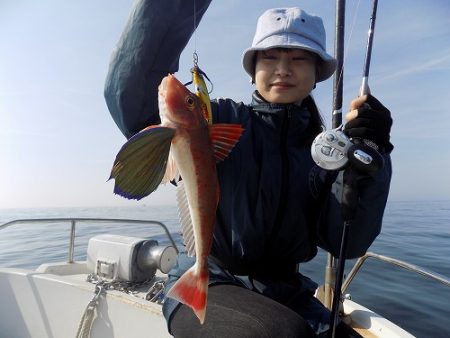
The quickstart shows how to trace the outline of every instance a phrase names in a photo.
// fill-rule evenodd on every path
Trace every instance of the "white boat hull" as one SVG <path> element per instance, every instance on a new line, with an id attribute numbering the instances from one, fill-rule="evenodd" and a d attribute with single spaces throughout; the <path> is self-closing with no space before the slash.
<path id="1" fill-rule="evenodd" d="M 0 318 L 1 336 L 11 338 L 44 338 L 75 337 L 82 317 L 87 305 L 94 295 L 95 285 L 85 281 L 87 273 L 60 275 L 36 271 L 29 271 L 20 269 L 0 268 L 0 286 L 2 303 L 0 307 Z M 90 337 L 122 337 L 132 338 L 137 337 L 171 337 L 167 331 L 166 323 L 161 312 L 161 305 L 116 290 L 110 290 L 101 296 L 95 310 Z M 84 264 L 66 264 L 59 267 L 48 265 L 42 269 L 47 270 L 68 270 L 72 267 L 80 273 L 83 268 Z"/>
<path id="2" fill-rule="evenodd" d="M 363 337 L 391 337 L 414 338 L 414 336 L 385 318 L 367 308 L 364 307 L 350 300 L 344 300 L 344 308 L 345 318 L 349 321 L 349 325 Z"/>
<path id="3" fill-rule="evenodd" d="M 85 280 L 89 272 L 85 263 L 63 263 L 59 264 L 44 264 L 35 271 L 10 268 L 0 268 L 0 293 L 2 301 L 0 308 L 0 326 L 2 330 L 2 337 L 15 338 L 44 338 L 75 337 L 86 307 L 94 295 L 95 285 Z M 167 331 L 166 323 L 161 312 L 161 305 L 144 299 L 146 290 L 138 291 L 135 296 L 117 290 L 109 290 L 101 295 L 95 310 L 90 334 L 92 338 L 111 338 L 172 337 Z M 344 309 L 351 326 L 364 337 L 399 337 L 408 338 L 413 336 L 388 320 L 352 301 L 346 300 L 344 304 Z"/>

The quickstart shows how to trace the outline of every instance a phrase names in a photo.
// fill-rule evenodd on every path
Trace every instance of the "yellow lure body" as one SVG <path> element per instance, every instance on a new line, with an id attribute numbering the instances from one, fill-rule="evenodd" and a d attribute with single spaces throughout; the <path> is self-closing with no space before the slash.
<path id="1" fill-rule="evenodd" d="M 191 70 L 192 74 L 194 87 L 195 89 L 195 93 L 200 99 L 202 103 L 204 112 L 205 118 L 208 122 L 208 124 L 212 124 L 213 121 L 211 104 L 209 94 L 203 75 L 205 74 L 198 66 L 194 66 Z"/>

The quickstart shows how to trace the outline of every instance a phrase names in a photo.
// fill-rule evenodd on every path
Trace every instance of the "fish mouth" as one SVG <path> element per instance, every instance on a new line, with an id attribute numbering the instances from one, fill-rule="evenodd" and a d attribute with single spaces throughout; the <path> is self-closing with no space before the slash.
<path id="1" fill-rule="evenodd" d="M 158 88 L 158 92 L 161 97 L 164 98 L 166 97 L 168 84 L 167 85 L 167 80 L 168 76 L 172 76 L 170 74 L 169 75 L 163 78 Z"/>
<path id="2" fill-rule="evenodd" d="M 177 99 L 179 95 L 179 81 L 171 74 L 169 74 L 163 78 L 158 88 L 158 99 L 165 107 L 169 107 L 173 108 Z"/>
<path id="3" fill-rule="evenodd" d="M 184 109 L 184 98 L 188 92 L 185 86 L 173 75 L 169 73 L 162 81 L 160 85 L 160 93 L 162 97 L 163 97 L 168 108 L 174 110 L 180 109 Z"/>

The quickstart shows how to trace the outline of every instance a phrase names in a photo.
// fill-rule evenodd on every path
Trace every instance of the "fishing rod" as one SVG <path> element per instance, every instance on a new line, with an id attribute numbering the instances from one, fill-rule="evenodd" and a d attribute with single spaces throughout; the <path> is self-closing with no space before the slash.
<path id="1" fill-rule="evenodd" d="M 335 34 L 334 53 L 336 61 L 337 61 L 333 84 L 332 118 L 332 128 L 334 129 L 338 128 L 342 123 L 343 74 L 345 23 L 345 0 L 336 0 Z M 328 254 L 325 269 L 323 299 L 324 305 L 330 310 L 332 306 L 333 287 L 335 283 L 336 269 L 337 262 L 335 258 L 330 254 Z M 313 147 L 312 149 L 313 157 L 314 157 Z"/>
<path id="2" fill-rule="evenodd" d="M 360 96 L 365 95 L 369 93 L 368 79 L 369 75 L 370 66 L 372 50 L 375 25 L 377 8 L 378 0 L 373 0 L 372 14 L 370 20 L 370 24 L 368 32 L 368 38 L 366 54 L 364 66 L 363 71 L 363 76 L 362 83 L 360 91 Z"/>
<path id="3" fill-rule="evenodd" d="M 332 128 L 338 129 L 342 124 L 342 111 L 343 89 L 343 72 L 345 27 L 345 0 L 336 0 L 336 14 L 335 45 L 335 57 L 337 61 L 337 69 L 334 77 L 333 92 L 333 101 Z M 330 304 L 332 291 L 324 294 L 327 296 L 328 308 L 331 306 L 330 324 L 331 338 L 335 338 L 335 333 L 339 311 L 339 307 L 341 295 L 337 295 L 338 293 L 337 289 L 340 277 L 340 271 L 343 270 L 344 264 L 340 264 L 342 261 L 342 251 L 347 240 L 346 222 L 344 225 L 338 264 L 338 268 L 336 271 L 336 260 L 329 253 L 327 260 L 326 274 L 328 275 L 328 280 L 325 285 L 331 290 L 331 285 L 334 281 L 334 289 L 333 300 Z"/>
<path id="4" fill-rule="evenodd" d="M 333 276 L 332 272 L 335 272 L 334 291 L 330 321 L 331 338 L 334 338 L 336 329 L 342 292 L 341 291 L 344 271 L 349 229 L 355 216 L 358 199 L 358 194 L 354 169 L 365 172 L 372 172 L 381 168 L 384 164 L 381 155 L 372 147 L 359 140 L 350 140 L 343 131 L 342 114 L 344 42 L 345 22 L 345 0 L 336 0 L 335 57 L 337 61 L 337 66 L 334 78 L 333 93 L 332 129 L 318 134 L 311 147 L 311 154 L 317 165 L 328 170 L 338 170 L 348 166 L 344 174 L 342 205 L 342 213 L 344 221 L 337 269 L 334 268 L 335 259 L 328 254 L 325 281 L 325 305 L 330 308 L 330 294 L 329 290 L 332 283 Z M 362 84 L 360 90 L 360 95 L 366 95 L 369 91 L 368 81 L 370 66 L 377 7 L 377 0 L 373 0 L 373 4 L 369 30 L 366 54 L 364 63 Z"/>
<path id="5" fill-rule="evenodd" d="M 335 46 L 335 58 L 337 62 L 333 86 L 333 100 L 332 123 L 332 128 L 338 128 L 342 123 L 342 109 L 343 93 L 344 47 L 345 25 L 345 0 L 337 0 L 336 3 Z"/>
<path id="6" fill-rule="evenodd" d="M 342 206 L 342 212 L 344 220 L 344 225 L 343 229 L 336 276 L 330 322 L 331 334 L 331 338 L 335 337 L 339 308 L 342 302 L 342 285 L 345 266 L 345 260 L 346 256 L 349 230 L 353 222 L 356 213 L 356 209 L 358 201 L 358 192 L 356 182 L 355 173 L 353 172 L 354 168 L 350 167 L 348 172 L 344 174 Z M 371 58 L 375 25 L 378 0 L 373 0 L 372 12 L 370 22 L 365 60 L 363 70 L 362 84 L 360 90 L 360 96 L 368 94 L 369 90 L 368 82 Z M 372 149 L 372 153 L 368 154 L 374 156 L 375 162 L 380 160 L 381 157 L 376 150 L 368 146 L 366 146 L 365 151 Z M 379 156 L 378 160 L 376 155 Z M 351 153 L 350 150 L 349 159 Z"/>
<path id="7" fill-rule="evenodd" d="M 344 132 L 344 126 L 342 122 L 343 63 L 344 45 L 345 7 L 345 0 L 336 0 L 336 29 L 335 56 L 337 60 L 337 67 L 334 78 L 333 103 L 333 129 L 327 130 L 319 134 L 314 140 L 311 147 L 311 153 L 312 157 L 318 166 L 328 170 L 338 170 L 342 169 L 349 164 L 353 167 L 363 172 L 374 172 L 380 169 L 383 165 L 383 159 L 377 151 L 372 143 L 364 140 L 353 139 L 349 139 Z M 368 43 L 364 66 L 363 79 L 360 94 L 367 94 L 369 90 L 368 81 L 372 49 L 377 6 L 377 0 L 373 0 L 373 6 L 369 31 Z"/>

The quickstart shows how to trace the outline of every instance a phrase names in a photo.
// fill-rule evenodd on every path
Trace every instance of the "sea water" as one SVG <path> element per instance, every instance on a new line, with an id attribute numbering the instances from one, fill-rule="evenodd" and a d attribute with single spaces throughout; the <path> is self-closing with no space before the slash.
<path id="1" fill-rule="evenodd" d="M 347 291 L 354 301 L 366 306 L 378 313 L 391 319 L 402 327 L 418 337 L 450 337 L 450 326 L 447 321 L 450 316 L 450 288 L 442 285 L 423 276 L 419 276 L 376 260 L 368 259 Z M 389 202 L 386 209 L 382 232 L 370 248 L 369 251 L 405 261 L 450 278 L 450 201 Z M 70 223 L 18 225 L 12 226 L 0 231 L 0 266 L 7 267 L 35 268 L 42 262 L 67 261 L 70 230 Z M 0 209 L 0 224 L 16 219 L 70 217 L 109 218 L 155 220 L 163 222 L 175 236 L 177 242 L 180 242 L 178 217 L 176 207 L 137 206 L 139 207 L 21 209 Z M 146 238 L 154 235 L 162 242 L 164 237 L 160 228 L 146 225 L 117 225 L 108 223 L 93 227 L 91 223 L 79 222 L 76 229 L 75 260 L 85 260 L 87 239 L 99 233 L 113 233 Z M 326 253 L 320 250 L 317 257 L 300 267 L 300 272 L 323 284 Z M 345 263 L 347 274 L 356 260 L 348 259 Z"/>

